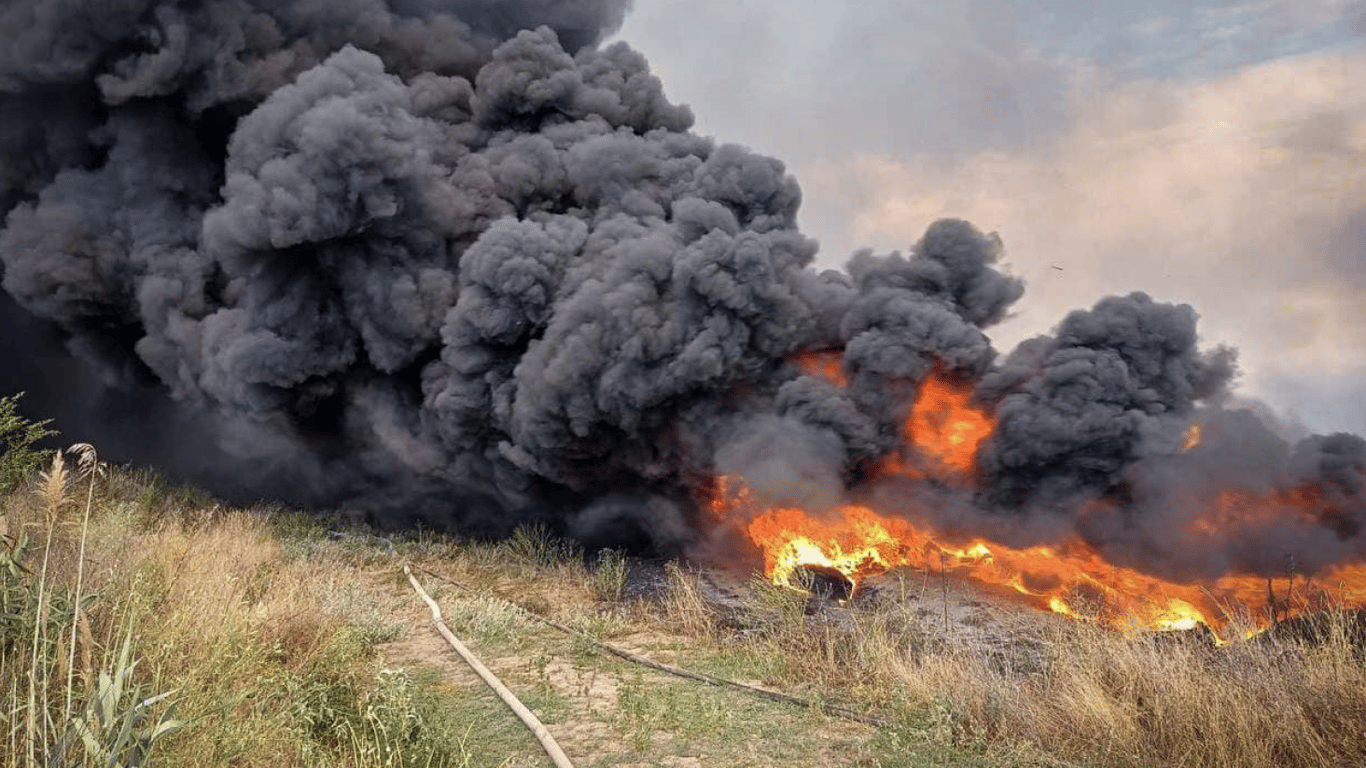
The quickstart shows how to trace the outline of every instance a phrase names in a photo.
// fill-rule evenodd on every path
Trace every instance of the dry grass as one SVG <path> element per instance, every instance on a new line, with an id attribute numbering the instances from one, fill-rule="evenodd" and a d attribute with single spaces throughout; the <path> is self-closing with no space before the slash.
<path id="1" fill-rule="evenodd" d="M 458 765 L 452 751 L 458 740 L 434 702 L 401 671 L 381 669 L 373 647 L 401 631 L 369 590 L 360 587 L 358 564 L 344 547 L 317 548 L 306 558 L 292 557 L 282 548 L 278 513 L 270 510 L 230 511 L 214 506 L 193 509 L 186 494 L 167 493 L 119 476 L 96 492 L 93 472 L 73 500 L 71 477 L 60 458 L 36 486 L 4 497 L 3 528 L 29 537 L 10 536 L 5 552 L 18 568 L 5 570 L 5 622 L 0 629 L 0 689 L 9 695 L 0 719 L 6 744 L 0 746 L 0 766 L 148 764 L 152 761 L 184 766 L 407 765 Z M 305 535 L 325 538 L 316 527 Z"/>
<path id="2" fill-rule="evenodd" d="M 1316 641 L 1262 638 L 1217 649 L 1200 633 L 1124 637 L 1098 626 L 1080 622 L 1025 623 L 1014 640 L 986 644 L 946 635 L 937 614 L 922 617 L 902 593 L 844 609 L 813 610 L 804 594 L 756 578 L 744 587 L 740 603 L 719 607 L 706 573 L 686 565 L 669 563 L 658 599 L 625 603 L 612 615 L 616 635 L 653 639 L 645 648 L 670 662 L 891 718 L 896 723 L 847 764 L 874 766 L 950 764 L 1007 765 L 1169 766 L 1259 768 L 1362 764 L 1366 756 L 1366 650 L 1354 644 L 1340 614 L 1325 614 Z M 578 626 L 603 613 L 602 591 L 589 582 L 578 555 L 549 555 L 558 545 L 536 541 L 545 532 L 519 536 L 492 556 L 470 548 L 432 567 L 468 567 L 466 581 L 484 578 L 485 588 Z M 510 648 L 508 638 L 480 627 L 502 616 L 495 604 L 450 594 L 452 605 L 468 604 L 476 617 L 467 630 L 497 647 Z M 656 729 L 671 717 L 660 707 L 639 703 L 628 679 L 620 688 L 634 718 L 647 709 Z"/>
<path id="3" fill-rule="evenodd" d="M 1141 768 L 1155 765 L 1212 768 L 1287 768 L 1366 763 L 1366 650 L 1354 641 L 1344 613 L 1324 613 L 1312 640 L 1263 637 L 1217 649 L 1200 633 L 1150 635 L 1127 639 L 1101 627 L 1080 622 L 1059 622 L 1043 637 L 1022 635 L 1014 646 L 959 642 L 942 635 L 938 621 L 923 621 L 893 600 L 869 607 L 805 614 L 806 598 L 794 591 L 757 583 L 748 598 L 748 631 L 721 630 L 706 620 L 696 581 L 679 572 L 660 608 L 663 620 L 711 645 L 713 656 L 697 660 L 719 672 L 758 679 L 786 690 L 893 716 L 915 744 L 930 743 L 972 751 L 989 750 L 991 764 L 1053 763 Z"/>
<path id="4" fill-rule="evenodd" d="M 701 572 L 671 561 L 666 567 L 667 583 L 661 603 L 662 615 L 674 630 L 697 636 L 709 636 L 716 628 L 716 615 L 705 598 Z"/>
<path id="5" fill-rule="evenodd" d="M 1366 754 L 1366 655 L 1339 614 L 1325 614 L 1320 631 L 1213 648 L 1198 637 L 1151 636 L 1126 639 L 1090 624 L 1057 622 L 1043 635 L 1020 632 L 1017 641 L 989 645 L 947 636 L 937 616 L 922 617 L 895 593 L 848 609 L 814 610 L 803 594 L 756 580 L 742 586 L 739 600 L 720 606 L 708 574 L 676 562 L 665 567 L 662 591 L 629 598 L 626 559 L 612 552 L 591 559 L 542 528 L 527 528 L 501 544 L 478 544 L 434 536 L 388 541 L 363 532 L 329 533 L 303 517 L 273 508 L 228 511 L 192 489 L 173 488 L 144 473 L 115 472 L 106 478 L 63 458 L 37 483 L 0 497 L 0 596 L 0 768 L 37 767 L 58 749 L 69 765 L 108 763 L 72 737 L 74 720 L 93 723 L 90 704 L 118 680 L 126 685 L 111 721 L 132 713 L 145 727 L 169 723 L 142 762 L 192 766 L 453 766 L 534 764 L 535 754 L 520 751 L 528 738 L 475 692 L 416 672 L 383 668 L 374 650 L 411 626 L 412 597 L 392 573 L 403 558 L 458 579 L 480 594 L 429 581 L 453 628 L 497 666 L 588 756 L 583 765 L 658 764 L 680 754 L 706 755 L 703 765 L 790 764 L 835 733 L 841 746 L 820 753 L 820 763 L 845 766 L 1022 765 L 1281 767 L 1364 764 Z M 603 639 L 615 638 L 659 660 L 861 710 L 896 723 L 878 732 L 778 705 L 651 677 L 532 622 L 508 600 Z"/>
<path id="6" fill-rule="evenodd" d="M 1061 632 L 1050 647 L 1051 656 L 1039 674 L 1023 680 L 991 670 L 974 658 L 939 660 L 975 682 L 974 695 L 950 698 L 958 723 L 971 732 L 1026 741 L 1049 753 L 1073 760 L 1098 760 L 1110 765 L 1139 766 L 1155 765 L 1260 768 L 1360 764 L 1366 757 L 1366 681 L 1359 648 L 1353 648 L 1343 633 L 1321 646 L 1265 639 L 1218 650 L 1199 640 L 1150 636 L 1129 641 L 1094 627 L 1078 625 Z M 945 692 L 944 671 L 908 663 L 898 672 L 906 679 Z"/>

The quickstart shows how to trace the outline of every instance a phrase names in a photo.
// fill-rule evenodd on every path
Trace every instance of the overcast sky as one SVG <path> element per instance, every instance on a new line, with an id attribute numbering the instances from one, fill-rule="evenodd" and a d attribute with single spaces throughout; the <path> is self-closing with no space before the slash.
<path id="1" fill-rule="evenodd" d="M 1242 373 L 1238 393 L 1264 400 L 1318 431 L 1366 431 L 1366 0 L 1293 0 L 1102 3 L 1079 0 L 870 0 L 846 4 L 812 0 L 638 0 L 619 36 L 647 54 L 672 99 L 693 106 L 699 131 L 781 158 L 804 187 L 803 229 L 822 243 L 820 265 L 840 268 L 855 249 L 905 250 L 935 217 L 960 216 L 1002 236 L 1010 269 L 1028 282 L 1013 319 L 990 331 L 1000 350 L 1053 327 L 1069 309 L 1088 307 L 1105 295 L 1143 289 L 1159 300 L 1190 303 L 1200 314 L 1203 340 L 1239 347 Z"/>

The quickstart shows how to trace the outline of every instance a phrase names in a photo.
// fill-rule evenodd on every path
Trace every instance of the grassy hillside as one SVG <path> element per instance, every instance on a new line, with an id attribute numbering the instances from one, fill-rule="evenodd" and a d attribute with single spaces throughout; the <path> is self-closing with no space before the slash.
<path id="1" fill-rule="evenodd" d="M 442 606 L 452 629 L 535 711 L 579 766 L 1022 766 L 1029 765 L 1316 766 L 1366 761 L 1366 667 L 1345 622 L 1325 613 L 1325 630 L 1314 641 L 1285 637 L 1215 649 L 1196 635 L 1125 639 L 1084 623 L 1051 620 L 992 644 L 968 641 L 906 595 L 924 575 L 895 573 L 881 595 L 851 608 L 810 611 L 806 596 L 752 579 L 719 596 L 715 578 L 682 565 L 636 563 L 618 553 L 585 554 L 535 528 L 493 545 L 434 535 L 382 538 L 365 531 L 329 531 L 309 517 L 274 506 L 229 510 L 193 489 L 176 487 L 143 470 L 105 469 L 78 454 L 66 457 L 0 497 L 0 766 L 78 765 L 259 766 L 549 766 L 530 734 L 434 634 L 429 615 L 400 572 L 407 562 Z M 873 726 L 666 675 L 602 652 L 594 639 L 671 664 L 866 713 L 887 723 Z M 546 616 L 575 630 L 569 635 L 535 620 Z"/>

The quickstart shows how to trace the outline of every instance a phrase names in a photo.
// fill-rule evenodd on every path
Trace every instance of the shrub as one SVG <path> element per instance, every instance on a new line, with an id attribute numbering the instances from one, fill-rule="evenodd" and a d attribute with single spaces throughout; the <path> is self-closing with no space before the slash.
<path id="1" fill-rule="evenodd" d="M 58 433 L 47 428 L 51 421 L 31 422 L 17 413 L 17 404 L 23 393 L 8 396 L 0 399 L 0 494 L 8 493 L 28 476 L 37 470 L 44 461 L 44 453 L 33 449 L 33 445 L 44 438 Z"/>

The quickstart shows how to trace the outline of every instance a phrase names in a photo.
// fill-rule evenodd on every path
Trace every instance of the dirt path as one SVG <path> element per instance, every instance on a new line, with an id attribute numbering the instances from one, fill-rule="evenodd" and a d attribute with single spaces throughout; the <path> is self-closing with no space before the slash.
<path id="1" fill-rule="evenodd" d="M 462 633 L 462 612 L 476 601 L 452 590 L 436 589 L 434 595 L 457 635 L 544 723 L 578 767 L 729 766 L 864 765 L 872 728 L 668 676 L 592 650 L 585 643 L 527 619 L 515 623 L 513 637 L 490 640 L 476 630 Z M 393 618 L 408 629 L 400 639 L 382 645 L 379 650 L 385 664 L 435 675 L 443 689 L 466 710 L 473 701 L 485 704 L 470 713 L 472 734 L 492 732 L 484 741 L 524 741 L 511 755 L 471 755 L 468 765 L 514 766 L 550 765 L 529 732 L 517 733 L 522 726 L 434 630 L 429 610 L 411 590 L 402 595 L 390 570 L 367 573 L 367 584 L 393 606 Z M 677 663 L 678 649 L 690 640 L 652 631 L 634 631 L 614 639 L 614 644 L 664 663 Z M 432 591 L 431 579 L 419 578 Z"/>

